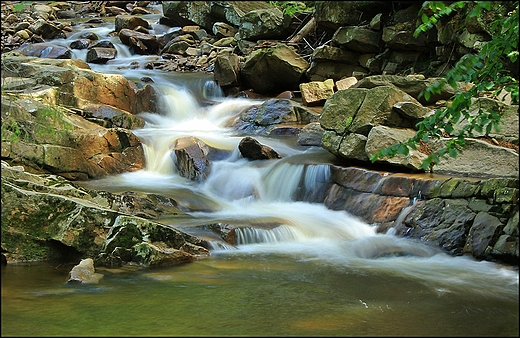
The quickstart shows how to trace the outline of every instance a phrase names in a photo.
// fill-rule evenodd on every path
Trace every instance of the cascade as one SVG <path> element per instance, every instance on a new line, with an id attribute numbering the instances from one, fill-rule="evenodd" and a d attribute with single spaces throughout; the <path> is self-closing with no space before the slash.
<path id="1" fill-rule="evenodd" d="M 105 276 L 98 285 L 64 285 L 63 266 L 9 265 L 2 272 L 2 333 L 8 328 L 7 335 L 133 335 L 220 336 L 224 335 L 289 336 L 409 336 L 518 335 L 518 269 L 463 256 L 453 257 L 421 241 L 395 236 L 392 229 L 385 234 L 376 233 L 376 227 L 366 223 L 343 210 L 329 210 L 323 202 L 332 183 L 331 164 L 336 164 L 335 156 L 320 147 L 299 147 L 292 136 L 244 135 L 234 130 L 231 125 L 244 110 L 264 102 L 260 99 L 225 97 L 211 74 L 170 72 L 146 69 L 145 64 L 159 60 L 161 55 L 133 55 L 113 33 L 114 23 L 105 18 L 108 24 L 84 28 L 115 45 L 117 57 L 105 64 L 89 64 L 93 71 L 108 74 L 120 74 L 131 80 L 150 78 L 148 82 L 159 94 L 158 113 L 146 112 L 139 114 L 146 122 L 141 129 L 131 130 L 142 142 L 146 163 L 143 169 L 84 183 L 87 188 L 115 192 L 140 192 L 170 197 L 184 214 L 162 215 L 157 221 L 208 241 L 211 255 L 188 264 L 151 268 L 128 264 L 116 269 L 104 268 Z M 204 181 L 191 181 L 178 173 L 173 145 L 181 137 L 195 137 L 219 151 L 218 159 L 212 159 L 209 174 Z M 250 136 L 282 155 L 281 159 L 253 161 L 241 156 L 238 146 L 244 136 Z M 182 29 L 158 24 L 162 14 L 162 2 L 149 2 L 158 14 L 141 15 L 152 25 L 148 32 L 159 37 Z M 401 224 L 421 195 L 419 191 L 411 205 L 402 209 L 394 224 Z M 78 38 L 84 30 L 52 42 L 65 45 Z M 73 57 L 85 60 L 87 50 L 73 50 Z M 378 191 L 388 177 L 384 174 L 373 190 Z M 95 314 L 95 324 L 88 320 Z"/>
<path id="2" fill-rule="evenodd" d="M 459 257 L 450 257 L 423 243 L 396 237 L 391 233 L 377 234 L 374 226 L 365 223 L 345 211 L 327 209 L 319 200 L 331 181 L 330 164 L 334 163 L 333 156 L 319 147 L 304 148 L 297 145 L 291 137 L 271 137 L 264 135 L 251 135 L 256 139 L 282 155 L 282 159 L 253 161 L 243 158 L 238 150 L 238 144 L 244 136 L 232 129 L 231 124 L 246 109 L 265 102 L 259 99 L 225 97 L 210 74 L 188 74 L 127 68 L 131 62 L 145 63 L 156 56 L 128 55 L 126 48 L 100 29 L 97 33 L 105 36 L 117 46 L 118 57 L 104 65 L 91 65 L 94 71 L 121 74 L 130 79 L 151 78 L 150 84 L 160 93 L 159 113 L 140 113 L 145 122 L 144 128 L 132 131 L 143 143 L 146 160 L 145 169 L 92 183 L 117 191 L 141 191 L 160 194 L 174 198 L 191 219 L 175 220 L 170 225 L 187 232 L 200 233 L 200 225 L 216 223 L 228 224 L 235 227 L 235 244 L 229 244 L 219 240 L 211 241 L 212 251 L 222 254 L 229 252 L 268 252 L 285 253 L 306 259 L 324 261 L 336 266 L 354 266 L 360 269 L 370 269 L 448 285 L 459 275 L 469 276 L 461 284 L 472 284 L 476 274 L 485 274 L 489 280 L 498 280 L 518 283 L 518 273 Z M 175 156 L 171 148 L 179 137 L 195 136 L 210 146 L 224 151 L 227 155 L 212 161 L 209 176 L 202 182 L 196 182 L 180 177 L 175 167 Z M 409 211 L 410 207 L 403 209 L 396 223 L 401 222 Z M 277 224 L 272 227 L 256 227 L 256 224 Z M 374 189 L 379 189 L 385 179 L 384 175 Z M 84 56 L 80 51 L 74 51 L 77 58 Z"/>

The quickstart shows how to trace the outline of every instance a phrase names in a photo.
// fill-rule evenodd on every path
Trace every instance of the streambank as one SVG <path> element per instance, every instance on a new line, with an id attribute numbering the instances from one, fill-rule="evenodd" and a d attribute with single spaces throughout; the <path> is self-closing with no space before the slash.
<path id="1" fill-rule="evenodd" d="M 115 265 L 131 262 L 151 264 L 151 257 L 162 257 L 156 261 L 171 264 L 207 254 L 210 248 L 208 243 L 170 229 L 171 224 L 143 225 L 138 217 L 172 219 L 171 214 L 218 211 L 221 201 L 210 194 L 195 202 L 202 194 L 193 185 L 213 185 L 221 197 L 231 200 L 262 198 L 262 190 L 274 189 L 266 195 L 276 201 L 280 196 L 291 201 L 319 202 L 334 211 L 347 211 L 378 230 L 430 242 L 455 255 L 467 254 L 479 259 L 497 260 L 514 264 L 518 262 L 518 154 L 509 148 L 476 141 L 476 150 L 463 167 L 454 162 L 445 170 L 454 176 L 441 178 L 412 173 L 422 155 L 401 159 L 390 167 L 359 168 L 377 148 L 366 148 L 370 144 L 384 144 L 383 140 L 395 140 L 393 131 L 410 126 L 432 109 L 418 101 L 418 92 L 429 80 L 420 76 L 360 74 L 355 87 L 337 90 L 340 79 L 334 80 L 336 91 L 312 104 L 309 96 L 291 84 L 272 81 L 272 74 L 287 74 L 282 70 L 265 70 L 253 76 L 241 67 L 252 91 L 242 83 L 224 83 L 223 74 L 236 74 L 233 67 L 223 73 L 223 65 L 241 60 L 233 51 L 216 48 L 213 66 L 220 70 L 193 87 L 163 79 L 152 71 L 174 70 L 157 65 L 172 64 L 153 54 L 139 54 L 124 43 L 124 38 L 107 33 L 137 20 L 133 18 L 116 18 L 115 22 L 85 22 L 108 40 L 118 41 L 112 48 L 123 52 L 104 63 L 77 59 L 54 59 L 26 54 L 46 50 L 56 43 L 67 44 L 59 35 L 49 37 L 43 48 L 23 49 L 13 54 L 2 53 L 3 80 L 10 85 L 3 88 L 2 118 L 11 129 L 3 132 L 2 157 L 7 162 L 2 171 L 3 188 L 14 202 L 2 209 L 3 253 L 7 261 L 93 256 L 102 251 L 110 256 L 102 264 Z M 70 213 L 57 213 L 52 201 L 59 189 L 50 196 L 37 194 L 44 185 L 65 185 L 76 191 L 75 182 L 142 172 L 176 174 L 187 185 L 188 197 L 169 196 L 139 197 L 154 212 L 142 210 L 129 192 L 101 202 L 104 209 L 92 212 L 109 215 L 102 222 L 89 216 L 75 217 L 86 208 L 66 200 Z M 200 113 L 234 136 L 227 141 L 216 140 L 200 118 L 191 139 L 179 126 Z M 283 159 L 313 148 L 325 149 L 336 157 L 323 163 L 284 165 Z M 36 174 L 35 178 L 59 175 L 71 182 L 26 184 L 27 176 L 9 181 L 3 175 L 19 164 L 18 171 Z M 225 216 L 217 219 L 209 217 L 196 221 L 201 226 L 211 226 L 232 245 L 240 244 L 225 230 L 233 227 Z M 348 124 L 357 128 L 348 131 L 344 128 L 353 112 L 335 109 L 343 100 L 362 94 L 366 109 L 363 113 L 356 111 Z M 267 162 L 262 158 L 252 158 L 239 150 L 239 143 L 248 135 L 259 141 L 259 154 L 278 153 Z M 276 41 L 255 48 L 277 61 L 296 57 Z M 274 164 L 268 177 L 279 177 L 267 187 L 248 182 L 268 163 Z M 56 107 L 54 133 L 36 133 L 48 111 L 46 104 Z M 483 98 L 487 104 L 503 107 L 510 122 L 507 127 L 518 125 L 518 108 Z M 518 138 L 518 128 L 505 130 L 492 138 L 501 146 Z M 224 158 L 252 171 L 245 173 L 216 171 Z M 317 77 L 316 68 L 312 71 L 302 66 L 298 82 L 288 75 L 297 84 L 305 70 L 313 76 L 302 82 L 330 83 Z M 280 226 L 279 216 L 269 215 L 261 222 Z M 189 61 L 188 48 L 177 53 L 168 46 L 168 54 L 180 55 Z M 218 91 L 203 93 L 216 83 L 225 91 L 222 97 Z M 103 195 L 102 191 L 94 192 L 80 190 L 79 196 Z M 28 196 L 44 196 L 30 207 Z M 162 210 L 162 205 L 175 206 L 184 206 L 178 210 Z M 150 228 L 159 229 L 159 235 L 150 239 Z M 246 220 L 240 227 L 256 225 L 254 220 Z M 161 131 L 165 131 L 164 141 L 154 139 Z M 18 133 L 31 137 L 11 141 Z M 460 172 L 461 167 L 467 171 L 479 167 L 479 173 Z M 200 26 L 187 35 L 203 34 Z M 222 187 L 217 174 L 229 185 L 229 189 Z M 161 23 L 151 30 L 165 29 Z M 315 172 L 330 173 L 317 178 Z M 120 199 L 128 203 L 115 203 L 111 199 Z M 215 106 L 207 115 L 204 108 Z M 324 55 L 318 54 L 314 61 L 319 61 Z M 83 49 L 73 48 L 79 56 Z M 279 87 L 265 87 L 271 82 Z M 252 79 L 265 80 L 251 84 Z M 226 106 L 227 98 L 234 108 Z M 165 241 L 161 236 L 175 240 Z M 195 44 L 200 47 L 201 38 Z"/>

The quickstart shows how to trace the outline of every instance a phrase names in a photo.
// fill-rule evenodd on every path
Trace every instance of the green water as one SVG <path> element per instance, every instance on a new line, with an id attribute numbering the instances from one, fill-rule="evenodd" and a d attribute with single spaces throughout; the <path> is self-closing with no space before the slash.
<path id="1" fill-rule="evenodd" d="M 369 270 L 335 266 L 318 261 L 304 260 L 281 254 L 244 253 L 229 255 L 214 255 L 210 258 L 174 267 L 150 269 L 127 266 L 120 269 L 95 269 L 105 275 L 98 284 L 66 284 L 67 273 L 73 265 L 58 265 L 50 263 L 30 263 L 9 265 L 2 268 L 2 336 L 276 336 L 518 336 L 518 293 L 512 297 L 499 297 L 493 294 L 466 292 L 443 292 L 426 284 L 396 275 L 375 273 Z"/>

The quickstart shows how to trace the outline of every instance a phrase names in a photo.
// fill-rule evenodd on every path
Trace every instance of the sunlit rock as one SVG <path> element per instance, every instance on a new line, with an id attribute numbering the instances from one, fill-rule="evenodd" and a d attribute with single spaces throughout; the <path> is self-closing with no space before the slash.
<path id="1" fill-rule="evenodd" d="M 104 275 L 95 272 L 94 263 L 93 259 L 88 258 L 80 261 L 80 263 L 72 268 L 72 269 L 69 273 L 68 279 L 67 283 L 78 283 L 95 284 L 99 283 L 99 281 Z"/>

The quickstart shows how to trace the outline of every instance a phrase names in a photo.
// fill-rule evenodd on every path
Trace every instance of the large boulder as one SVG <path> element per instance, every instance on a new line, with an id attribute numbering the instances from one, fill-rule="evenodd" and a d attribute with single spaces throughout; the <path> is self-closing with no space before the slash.
<path id="1" fill-rule="evenodd" d="M 248 40 L 254 41 L 262 39 L 282 39 L 287 37 L 284 26 L 284 17 L 282 12 L 277 7 L 266 9 L 261 9 L 252 11 L 244 15 L 238 30 L 238 38 Z"/>
<path id="2" fill-rule="evenodd" d="M 449 100 L 454 94 L 468 90 L 471 84 L 457 83 L 457 88 L 454 88 L 447 84 L 440 89 L 440 93 L 431 95 L 429 100 L 426 100 L 421 94 L 428 86 L 432 86 L 444 80 L 440 78 L 430 78 L 426 79 L 423 75 L 410 75 L 406 76 L 396 75 L 372 75 L 362 79 L 352 86 L 354 88 L 373 88 L 379 86 L 394 86 L 410 95 L 422 104 L 434 103 L 438 100 Z"/>
<path id="3" fill-rule="evenodd" d="M 153 265 L 176 264 L 209 255 L 207 242 L 151 220 L 163 213 L 174 215 L 183 213 L 173 206 L 177 203 L 169 198 L 150 195 L 138 196 L 134 194 L 115 194 L 92 191 L 78 186 L 60 177 L 49 175 L 37 175 L 26 172 L 20 167 L 12 167 L 2 161 L 2 253 L 8 262 L 34 261 L 54 259 L 74 260 L 93 257 L 96 264 L 107 266 L 118 266 L 131 262 L 147 266 Z M 72 279 L 81 279 L 80 270 Z M 147 250 L 152 247 L 158 250 Z"/>
<path id="4" fill-rule="evenodd" d="M 2 133 L 2 157 L 29 166 L 34 170 L 55 173 L 73 180 L 78 179 L 100 178 L 109 175 L 142 169 L 144 165 L 144 153 L 141 143 L 138 138 L 127 129 L 117 128 L 105 128 L 88 121 L 57 106 L 47 105 L 33 99 L 21 99 L 13 102 L 6 100 L 2 107 L 2 122 L 9 125 Z"/>
<path id="5" fill-rule="evenodd" d="M 391 7 L 392 6 L 390 2 L 382 1 L 319 1 L 315 3 L 315 15 L 318 26 L 333 32 L 342 26 L 354 26 L 363 21 L 370 21 L 374 16 Z"/>
<path id="6" fill-rule="evenodd" d="M 457 158 L 447 157 L 442 159 L 439 164 L 436 164 L 433 169 L 437 173 L 441 173 L 455 175 L 474 176 L 511 177 L 518 177 L 519 173 L 519 154 L 514 150 L 494 145 L 484 141 L 476 139 L 466 138 L 465 145 L 462 149 L 462 153 L 457 154 Z M 442 138 L 440 139 L 432 140 L 428 142 L 428 146 L 434 151 L 444 147 L 450 138 Z"/>
<path id="7" fill-rule="evenodd" d="M 275 10 L 281 13 L 277 8 L 264 1 L 166 1 L 162 1 L 163 14 L 167 21 L 174 25 L 180 26 L 195 25 L 201 26 L 208 31 L 212 31 L 214 24 L 218 22 L 223 22 L 238 28 L 243 24 L 245 16 L 254 11 Z M 265 15 L 261 14 L 262 19 L 261 22 L 268 23 L 271 19 L 265 20 Z M 244 33 L 249 31 L 254 27 L 244 27 Z M 250 20 L 245 20 L 246 26 L 250 26 Z M 252 18 L 259 18 L 258 14 L 254 14 Z"/>
<path id="8" fill-rule="evenodd" d="M 234 121 L 233 126 L 236 130 L 250 134 L 256 134 L 267 135 L 271 133 L 276 129 L 277 125 L 286 124 L 301 124 L 305 125 L 312 122 L 317 122 L 319 116 L 303 106 L 292 100 L 275 98 L 264 101 L 262 104 L 253 106 L 247 109 Z"/>
<path id="9" fill-rule="evenodd" d="M 214 65 L 214 78 L 220 87 L 225 88 L 230 87 L 237 86 L 241 83 L 240 76 L 240 72 L 239 59 L 237 54 L 231 53 L 222 53 L 217 56 Z"/>
<path id="10" fill-rule="evenodd" d="M 422 107 L 414 98 L 394 86 L 379 86 L 371 89 L 359 88 L 350 88 L 336 92 L 326 101 L 319 120 L 324 132 L 322 142 L 322 147 L 339 157 L 364 161 L 368 161 L 372 155 L 385 148 L 414 135 L 415 131 L 411 128 L 416 119 L 399 112 L 394 107 L 399 104 L 406 102 Z M 387 161 L 393 165 L 401 165 L 409 169 L 420 169 L 420 159 L 424 157 L 420 153 L 410 152 L 414 155 L 409 157 L 379 160 Z"/>
<path id="11" fill-rule="evenodd" d="M 108 105 L 136 114 L 144 111 L 138 109 L 144 107 L 139 103 L 138 95 L 142 90 L 137 88 L 136 84 L 130 81 L 120 74 L 104 74 L 92 71 L 87 63 L 81 60 L 68 60 L 50 59 L 22 56 L 16 53 L 2 54 L 2 71 L 5 76 L 12 77 L 18 77 L 33 78 L 37 84 L 41 85 L 40 89 L 47 88 L 49 92 L 44 95 L 47 102 L 54 105 L 58 104 L 81 109 L 85 106 L 94 103 Z M 143 100 L 155 100 L 151 91 L 144 91 L 151 96 Z M 35 88 L 31 88 L 29 94 L 34 97 Z"/>
<path id="12" fill-rule="evenodd" d="M 310 64 L 302 58 L 291 48 L 284 44 L 276 44 L 275 46 L 257 49 L 248 56 L 241 70 L 241 76 L 244 81 L 244 86 L 252 88 L 256 92 L 262 94 L 276 94 L 288 90 L 298 90 L 300 84 L 304 78 L 304 74 Z"/>

